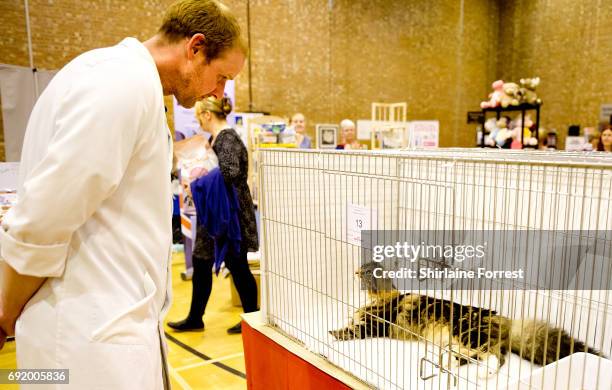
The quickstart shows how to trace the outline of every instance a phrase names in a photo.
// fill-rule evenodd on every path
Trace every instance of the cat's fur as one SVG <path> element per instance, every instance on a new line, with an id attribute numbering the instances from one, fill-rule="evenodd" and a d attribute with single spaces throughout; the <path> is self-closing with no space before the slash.
<path id="1" fill-rule="evenodd" d="M 456 303 L 450 301 L 417 294 L 402 294 L 387 280 L 373 278 L 372 269 L 378 266 L 368 262 L 357 273 L 368 290 L 371 303 L 359 309 L 350 325 L 344 328 L 330 332 L 337 340 L 361 339 L 369 337 L 388 337 L 403 340 L 412 340 L 425 339 L 441 347 L 449 347 L 460 360 L 447 359 L 451 365 L 468 363 L 471 358 L 485 362 L 488 370 L 483 376 L 496 373 L 505 362 L 505 357 L 508 351 L 515 353 L 527 360 L 540 365 L 548 364 L 576 352 L 588 352 L 600 356 L 598 352 L 568 335 L 563 329 L 555 328 L 544 322 L 533 320 L 511 319 L 498 315 L 495 311 Z"/>

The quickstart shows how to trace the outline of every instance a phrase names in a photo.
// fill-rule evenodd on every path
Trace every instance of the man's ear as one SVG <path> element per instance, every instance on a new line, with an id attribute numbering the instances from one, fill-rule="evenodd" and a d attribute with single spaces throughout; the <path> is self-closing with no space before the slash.
<path id="1" fill-rule="evenodd" d="M 196 33 L 187 41 L 186 45 L 187 53 L 187 57 L 192 60 L 200 51 L 204 55 L 205 42 L 205 38 L 204 34 L 200 33 Z"/>

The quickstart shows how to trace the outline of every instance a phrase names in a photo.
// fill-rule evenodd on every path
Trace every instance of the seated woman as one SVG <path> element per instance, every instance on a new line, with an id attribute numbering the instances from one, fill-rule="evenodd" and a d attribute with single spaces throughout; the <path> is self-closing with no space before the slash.
<path id="1" fill-rule="evenodd" d="M 348 119 L 343 119 L 340 124 L 340 134 L 342 138 L 342 143 L 337 146 L 336 149 L 353 150 L 363 149 L 367 149 L 367 145 L 362 145 L 357 139 L 356 134 L 356 130 L 354 122 Z"/>
<path id="2" fill-rule="evenodd" d="M 228 98 L 217 99 L 210 97 L 196 103 L 196 112 L 201 113 L 198 118 L 203 129 L 212 134 L 212 147 L 218 158 L 219 167 L 225 182 L 236 189 L 240 211 L 238 216 L 241 236 L 239 253 L 231 246 L 224 260 L 226 266 L 231 273 L 245 313 L 257 311 L 257 288 L 255 279 L 248 266 L 247 251 L 258 251 L 258 236 L 253 203 L 247 183 L 248 161 L 247 151 L 237 132 L 228 126 L 226 118 L 233 108 Z M 169 328 L 179 331 L 204 331 L 203 315 L 212 289 L 212 271 L 214 260 L 214 243 L 204 228 L 198 224 L 193 255 L 192 299 L 188 317 L 181 321 L 168 323 Z M 229 329 L 228 333 L 241 333 L 241 322 Z"/>
<path id="3" fill-rule="evenodd" d="M 291 119 L 290 125 L 294 127 L 296 133 L 297 143 L 298 147 L 302 149 L 308 149 L 312 148 L 312 142 L 310 137 L 305 133 L 306 123 L 304 115 L 300 113 L 295 113 Z"/>

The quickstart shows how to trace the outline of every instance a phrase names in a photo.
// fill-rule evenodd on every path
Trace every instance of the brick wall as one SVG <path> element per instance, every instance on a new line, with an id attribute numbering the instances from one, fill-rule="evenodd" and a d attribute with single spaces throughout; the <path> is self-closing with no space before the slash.
<path id="1" fill-rule="evenodd" d="M 582 126 L 597 126 L 601 103 L 612 103 L 612 63 L 610 56 L 612 49 L 612 1 L 586 0 L 579 1 L 565 0 L 548 1 L 543 0 L 508 0 L 502 13 L 500 36 L 500 51 L 497 77 L 517 81 L 523 77 L 539 76 L 542 80 L 538 91 L 544 103 L 542 107 L 542 126 L 559 130 L 560 135 L 565 136 L 569 125 L 578 123 Z"/>
<path id="2" fill-rule="evenodd" d="M 345 117 L 353 119 L 369 118 L 371 101 L 408 101 L 408 119 L 440 119 L 442 146 L 473 146 L 474 128 L 465 124 L 465 112 L 476 108 L 489 91 L 491 82 L 497 77 L 515 78 L 537 73 L 543 78 L 541 92 L 545 104 L 543 123 L 561 127 L 575 118 L 586 121 L 593 116 L 600 101 L 609 97 L 611 79 L 603 76 L 609 68 L 610 41 L 610 3 L 599 11 L 596 0 L 581 2 L 557 0 L 554 6 L 548 1 L 513 0 L 509 1 L 479 0 L 466 1 L 462 10 L 458 1 L 428 2 L 420 0 L 391 0 L 374 2 L 366 0 L 250 0 L 253 108 L 288 117 L 298 110 L 306 114 L 309 134 L 314 135 L 314 123 L 337 123 Z M 127 35 L 146 40 L 156 31 L 164 9 L 172 1 L 134 0 L 29 0 L 35 65 L 43 69 L 58 69 L 82 51 L 117 43 Z M 5 0 L 0 3 L 0 62 L 28 66 L 28 58 L 23 1 Z M 248 70 L 246 66 L 236 82 L 236 105 L 238 110 L 248 110 Z M 246 31 L 247 8 L 245 0 L 226 0 L 233 10 Z M 570 74 L 565 73 L 563 63 L 570 61 Z M 591 42 L 584 55 L 584 36 Z M 564 116 L 551 115 L 564 110 Z"/>
<path id="3" fill-rule="evenodd" d="M 29 66 L 27 46 L 27 38 L 24 7 L 24 2 L 15 0 L 0 1 L 0 35 L 3 39 L 0 39 L 0 63 L 5 63 L 23 66 Z M 4 135 L 2 118 L 1 101 L 0 102 L 0 161 L 5 161 L 4 139 Z"/>
<path id="4" fill-rule="evenodd" d="M 114 0 L 91 0 L 87 1 L 67 0 L 29 0 L 29 7 L 33 54 L 36 67 L 40 69 L 59 69 L 80 53 L 91 49 L 115 44 L 127 36 L 133 36 L 142 40 L 153 35 L 158 27 L 163 11 L 171 1 L 160 1 L 142 0 L 136 1 Z M 24 66 L 29 66 L 27 46 L 27 36 L 23 0 L 2 0 L 0 4 L 0 44 L 0 62 Z M 4 161 L 3 130 L 1 153 Z"/>
<path id="5" fill-rule="evenodd" d="M 440 146 L 472 146 L 475 141 L 474 129 L 465 127 L 466 111 L 477 106 L 495 72 L 494 53 L 492 45 L 497 34 L 498 11 L 495 2 L 479 0 L 465 2 L 463 14 L 457 1 L 437 2 L 426 2 L 418 0 L 400 0 L 380 2 L 346 0 L 337 2 L 338 8 L 333 14 L 333 34 L 336 38 L 332 44 L 334 83 L 339 87 L 333 91 L 334 110 L 332 114 L 335 120 L 345 117 L 354 118 L 370 118 L 372 101 L 393 102 L 408 101 L 408 119 L 439 119 L 441 128 Z"/>

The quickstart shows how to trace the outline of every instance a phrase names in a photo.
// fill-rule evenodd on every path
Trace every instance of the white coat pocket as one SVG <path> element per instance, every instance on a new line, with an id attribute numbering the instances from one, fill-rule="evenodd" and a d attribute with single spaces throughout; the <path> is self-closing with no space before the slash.
<path id="1" fill-rule="evenodd" d="M 143 280 L 145 295 L 143 299 L 131 305 L 119 314 L 107 321 L 92 332 L 91 339 L 95 342 L 102 342 L 116 344 L 149 344 L 158 343 L 157 338 L 157 319 L 151 315 L 152 311 L 151 308 L 157 289 L 149 274 L 145 272 Z"/>

